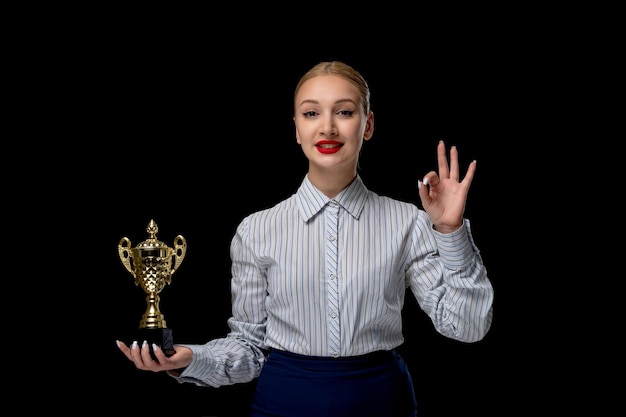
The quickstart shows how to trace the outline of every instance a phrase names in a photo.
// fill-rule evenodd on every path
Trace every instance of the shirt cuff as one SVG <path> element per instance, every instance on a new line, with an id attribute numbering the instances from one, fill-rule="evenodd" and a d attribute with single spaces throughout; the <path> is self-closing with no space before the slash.
<path id="1" fill-rule="evenodd" d="M 462 224 L 455 232 L 444 234 L 437 231 L 433 228 L 433 232 L 438 248 L 440 258 L 448 265 L 455 267 L 460 267 L 469 264 L 474 256 L 474 246 L 472 242 L 470 224 L 468 219 L 464 219 Z"/>

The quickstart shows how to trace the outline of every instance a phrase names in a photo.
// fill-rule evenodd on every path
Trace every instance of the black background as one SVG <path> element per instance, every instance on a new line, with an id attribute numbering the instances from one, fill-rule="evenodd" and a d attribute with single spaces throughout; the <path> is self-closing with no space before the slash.
<path id="1" fill-rule="evenodd" d="M 523 36 L 503 39 L 490 36 L 425 38 L 408 30 L 394 39 L 382 38 L 357 43 L 351 35 L 336 42 L 305 37 L 300 45 L 280 36 L 248 37 L 234 42 L 232 34 L 165 31 L 158 35 L 104 25 L 98 34 L 86 27 L 52 39 L 38 37 L 35 64 L 47 68 L 32 79 L 42 106 L 55 113 L 41 121 L 56 136 L 38 146 L 38 153 L 45 156 L 32 197 L 41 199 L 30 225 L 64 247 L 53 254 L 61 275 L 45 296 L 55 307 L 49 314 L 58 333 L 53 346 L 62 348 L 53 371 L 72 381 L 62 385 L 69 401 L 58 400 L 61 409 L 170 416 L 244 416 L 255 383 L 213 389 L 178 383 L 165 375 L 138 371 L 118 350 L 114 341 L 133 332 L 145 308 L 144 294 L 121 263 L 116 249 L 121 237 L 128 237 L 134 246 L 147 237 L 145 229 L 151 218 L 159 225 L 158 239 L 171 246 L 177 234 L 185 236 L 189 248 L 183 263 L 161 295 L 161 308 L 177 343 L 201 343 L 226 334 L 230 310 L 230 276 L 229 243 L 240 220 L 249 213 L 270 206 L 294 193 L 306 172 L 307 162 L 295 141 L 292 114 L 293 89 L 301 74 L 321 60 L 339 59 L 359 69 L 370 84 L 375 123 L 374 137 L 364 145 L 359 172 L 371 191 L 419 204 L 415 181 L 436 167 L 437 141 L 458 146 L 463 172 L 473 158 L 479 161 L 465 211 L 496 291 L 493 327 L 484 340 L 473 344 L 458 343 L 438 335 L 408 293 L 404 314 L 406 343 L 399 348 L 411 370 L 423 417 L 466 415 L 504 415 L 527 408 L 547 396 L 554 376 L 549 369 L 537 374 L 536 351 L 555 366 L 559 359 L 532 317 L 547 302 L 536 292 L 535 264 L 522 243 L 534 234 L 523 215 L 533 211 L 525 195 L 528 179 L 521 173 L 529 164 L 538 169 L 542 162 L 539 140 L 529 120 L 543 117 L 520 103 L 536 92 L 535 61 L 528 61 Z M 533 248 L 535 255 L 550 244 L 540 241 Z M 90 401 L 77 402 L 76 392 Z"/>
<path id="2" fill-rule="evenodd" d="M 269 206 L 295 192 L 306 171 L 307 163 L 295 141 L 292 121 L 292 92 L 299 75 L 320 60 L 341 59 L 361 70 L 371 86 L 376 123 L 374 138 L 365 144 L 359 168 L 367 186 L 376 192 L 417 203 L 416 181 L 429 170 L 436 169 L 436 144 L 439 139 L 458 146 L 464 170 L 474 157 L 480 162 L 468 201 L 467 214 L 497 293 L 493 329 L 484 341 L 468 346 L 439 337 L 408 295 L 405 313 L 406 344 L 400 348 L 415 377 L 416 392 L 425 416 L 440 416 L 440 409 L 482 413 L 495 406 L 488 394 L 502 383 L 507 360 L 496 350 L 504 335 L 509 274 L 506 222 L 507 196 L 496 192 L 501 165 L 498 143 L 503 135 L 501 97 L 505 92 L 494 81 L 494 69 L 475 56 L 476 63 L 468 68 L 464 58 L 436 54 L 416 62 L 414 57 L 397 57 L 388 62 L 376 57 L 330 52 L 266 55 L 258 59 L 230 58 L 197 62 L 193 57 L 142 57 L 140 66 L 111 68 L 112 79 L 104 80 L 103 94 L 118 102 L 104 113 L 107 121 L 100 130 L 108 153 L 97 195 L 102 203 L 119 205 L 103 222 L 102 240 L 109 243 L 102 260 L 107 278 L 102 306 L 108 306 L 108 370 L 114 373 L 117 383 L 110 388 L 126 407 L 159 413 L 165 401 L 179 404 L 185 415 L 244 415 L 254 384 L 215 389 L 176 384 L 170 377 L 138 372 L 117 350 L 113 341 L 136 325 L 145 308 L 144 295 L 118 260 L 116 245 L 125 236 L 135 244 L 146 238 L 145 227 L 152 218 L 160 225 L 159 239 L 171 245 L 176 234 L 184 235 L 189 245 L 185 260 L 161 296 L 161 307 L 177 342 L 202 343 L 225 334 L 230 308 L 228 247 L 236 225 L 248 213 Z"/>

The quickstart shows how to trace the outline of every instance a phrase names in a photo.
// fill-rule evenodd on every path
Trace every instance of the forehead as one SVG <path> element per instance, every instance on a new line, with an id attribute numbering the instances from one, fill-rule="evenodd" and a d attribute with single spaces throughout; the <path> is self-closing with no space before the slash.
<path id="1" fill-rule="evenodd" d="M 296 96 L 296 103 L 300 104 L 304 101 L 310 100 L 319 102 L 326 101 L 333 101 L 347 99 L 351 99 L 355 101 L 359 101 L 359 92 L 356 86 L 344 77 L 337 75 L 321 75 L 310 79 L 302 84 Z"/>

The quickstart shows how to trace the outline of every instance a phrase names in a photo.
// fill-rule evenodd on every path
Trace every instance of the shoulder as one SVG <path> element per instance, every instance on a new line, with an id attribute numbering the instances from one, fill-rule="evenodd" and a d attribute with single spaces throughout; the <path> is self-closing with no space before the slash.
<path id="1" fill-rule="evenodd" d="M 379 206 L 379 207 L 402 211 L 410 214 L 417 215 L 421 210 L 415 203 L 407 201 L 401 200 L 388 196 L 380 195 L 375 192 L 368 190 L 367 203 L 373 205 Z"/>
<path id="2" fill-rule="evenodd" d="M 296 195 L 294 194 L 272 206 L 255 211 L 247 215 L 243 218 L 242 223 L 247 222 L 261 222 L 269 218 L 280 216 L 293 211 L 297 209 L 296 199 Z"/>

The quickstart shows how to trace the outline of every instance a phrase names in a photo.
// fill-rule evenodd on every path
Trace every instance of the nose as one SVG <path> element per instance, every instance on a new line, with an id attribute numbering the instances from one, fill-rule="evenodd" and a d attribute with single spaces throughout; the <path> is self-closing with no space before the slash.
<path id="1" fill-rule="evenodd" d="M 325 117 L 322 123 L 320 133 L 325 136 L 333 136 L 337 135 L 337 133 L 332 116 L 332 115 L 327 116 L 329 117 Z"/>

